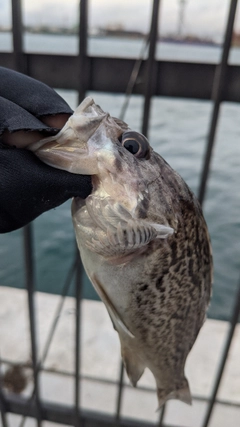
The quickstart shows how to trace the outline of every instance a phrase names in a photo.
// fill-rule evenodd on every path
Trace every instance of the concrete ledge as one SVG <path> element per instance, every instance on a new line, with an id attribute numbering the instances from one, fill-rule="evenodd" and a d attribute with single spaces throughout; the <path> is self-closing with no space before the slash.
<path id="1" fill-rule="evenodd" d="M 119 376 L 120 350 L 117 334 L 113 329 L 105 307 L 101 302 L 82 300 L 81 372 L 84 377 L 81 384 L 81 404 L 84 409 L 114 414 L 116 409 L 117 385 L 107 381 L 117 381 Z M 71 375 L 74 371 L 74 336 L 75 300 L 67 296 L 48 355 L 44 364 L 45 369 L 40 376 L 41 395 L 44 400 L 54 402 L 73 404 L 74 379 Z M 12 288 L 0 287 L 0 354 L 3 361 L 25 364 L 30 361 L 30 350 L 27 299 L 26 291 Z M 202 329 L 187 362 L 186 371 L 193 395 L 206 398 L 210 395 L 229 325 L 226 322 L 208 319 Z M 123 397 L 122 416 L 135 418 L 144 421 L 157 421 L 160 414 L 156 413 L 157 401 L 154 391 L 125 387 Z M 240 324 L 236 330 L 218 397 L 220 400 L 240 405 L 240 365 L 239 361 L 240 347 Z M 193 427 L 200 427 L 203 420 L 206 407 L 206 403 L 195 399 L 191 408 L 177 401 L 172 401 L 167 404 L 165 423 L 178 426 Z M 36 308 L 39 354 L 42 354 L 50 326 L 55 316 L 55 311 L 60 297 L 55 295 L 36 293 Z M 229 427 L 238 425 L 240 417 L 240 407 L 217 404 L 209 427 Z M 152 374 L 147 370 L 139 382 L 139 386 L 155 389 Z M 28 378 L 28 386 L 23 390 L 24 395 L 31 395 L 32 385 L 30 370 L 25 370 L 25 374 Z M 16 427 L 18 417 L 10 414 L 10 427 Z M 2 363 L 2 372 L 8 368 L 7 363 Z M 44 427 L 51 427 L 52 423 L 44 423 Z M 99 378 L 107 380 L 104 384 L 98 380 Z M 32 421 L 28 419 L 27 427 L 31 426 Z M 125 376 L 125 384 L 129 383 Z"/>

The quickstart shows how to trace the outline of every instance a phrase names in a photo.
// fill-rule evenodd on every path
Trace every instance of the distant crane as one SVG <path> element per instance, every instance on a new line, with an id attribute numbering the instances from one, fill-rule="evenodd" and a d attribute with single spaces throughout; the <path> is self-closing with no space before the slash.
<path id="1" fill-rule="evenodd" d="M 178 0 L 179 4 L 179 8 L 178 23 L 177 34 L 178 38 L 181 38 L 183 34 L 184 21 L 185 13 L 187 2 L 189 0 Z"/>

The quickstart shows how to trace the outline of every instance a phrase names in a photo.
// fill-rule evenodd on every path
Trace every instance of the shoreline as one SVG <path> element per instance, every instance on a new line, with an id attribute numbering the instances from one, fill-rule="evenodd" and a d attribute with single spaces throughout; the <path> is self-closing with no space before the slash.
<path id="1" fill-rule="evenodd" d="M 157 41 L 158 43 L 164 42 L 164 43 L 185 45 L 190 46 L 217 47 L 221 47 L 222 45 L 221 43 L 215 42 L 211 40 L 197 39 L 195 40 L 190 38 L 180 39 L 176 37 L 160 36 Z M 96 38 L 101 39 L 116 39 L 122 40 L 120 39 L 129 40 L 143 40 L 146 38 L 146 34 L 137 35 L 126 32 L 126 34 L 120 34 L 116 33 L 108 34 L 103 34 L 99 33 L 97 34 L 93 34 L 89 33 L 88 38 L 92 39 Z M 47 30 L 37 30 L 33 29 L 25 28 L 23 32 L 29 34 L 55 36 L 78 36 L 78 31 L 51 30 L 53 31 Z M 12 33 L 11 29 L 0 29 L 0 34 L 7 34 Z M 234 44 L 233 47 L 240 47 L 240 41 L 239 44 Z"/>

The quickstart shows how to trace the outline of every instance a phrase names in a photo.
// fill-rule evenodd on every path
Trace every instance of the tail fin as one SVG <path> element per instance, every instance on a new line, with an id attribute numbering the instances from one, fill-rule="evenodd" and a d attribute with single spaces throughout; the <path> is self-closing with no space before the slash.
<path id="1" fill-rule="evenodd" d="M 191 405 L 192 403 L 192 399 L 190 390 L 188 382 L 186 378 L 184 378 L 180 385 L 170 392 L 167 390 L 159 388 L 157 390 L 158 401 L 159 405 L 159 409 L 165 404 L 167 400 L 173 399 L 177 399 L 187 404 Z"/>

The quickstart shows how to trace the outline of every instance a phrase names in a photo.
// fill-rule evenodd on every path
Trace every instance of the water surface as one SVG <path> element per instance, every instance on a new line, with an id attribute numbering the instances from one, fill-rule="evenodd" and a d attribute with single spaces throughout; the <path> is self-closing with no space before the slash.
<path id="1" fill-rule="evenodd" d="M 214 153 L 204 210 L 212 241 L 215 269 L 214 292 L 209 314 L 212 318 L 229 319 L 240 271 L 239 257 L 240 253 L 240 223 L 239 219 L 240 203 L 239 185 L 240 181 L 240 105 L 231 103 L 223 103 L 221 109 Z M 152 102 L 149 138 L 152 145 L 183 177 L 197 195 L 199 182 L 212 108 L 211 102 L 204 101 L 162 98 L 154 98 Z M 56 293 L 61 292 L 65 276 L 76 250 L 70 212 L 70 201 L 62 206 L 43 215 L 34 222 L 36 273 L 37 286 L 39 290 Z M 6 286 L 24 287 L 22 230 L 0 236 L 0 284 Z M 157 56 L 166 59 L 206 62 L 218 62 L 221 54 L 220 47 L 176 45 L 163 43 L 158 46 Z M 77 38 L 73 36 L 56 36 L 25 34 L 25 51 L 77 54 L 78 48 Z M 94 38 L 89 40 L 89 52 L 93 55 L 114 55 L 129 57 L 138 56 L 142 46 L 142 40 L 98 39 Z M 123 95 L 112 94 L 90 93 L 101 107 L 115 116 L 119 116 L 124 99 Z M 140 130 L 143 110 L 143 97 L 133 95 L 125 119 L 133 129 Z M 74 91 L 58 91 L 74 109 L 77 102 L 77 95 Z M 0 34 L 0 50 L 11 50 L 11 41 L 9 35 Z M 84 296 L 96 297 L 91 285 L 84 279 Z M 232 49 L 230 62 L 240 64 L 240 50 Z"/>

